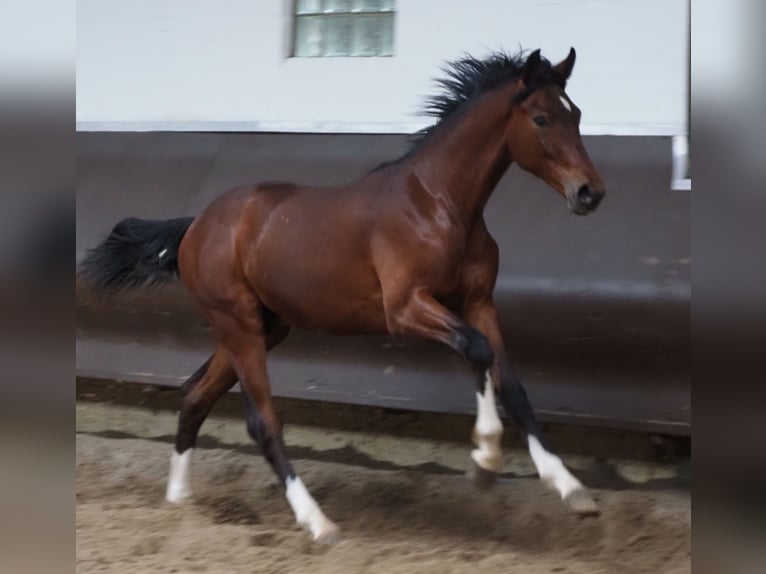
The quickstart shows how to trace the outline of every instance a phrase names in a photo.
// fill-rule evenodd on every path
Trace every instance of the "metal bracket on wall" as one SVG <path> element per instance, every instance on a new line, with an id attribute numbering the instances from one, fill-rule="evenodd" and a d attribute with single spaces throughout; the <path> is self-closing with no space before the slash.
<path id="1" fill-rule="evenodd" d="M 689 154 L 689 142 L 688 135 L 673 136 L 672 152 L 673 156 L 671 189 L 676 190 L 682 190 L 691 191 L 691 174 Z"/>

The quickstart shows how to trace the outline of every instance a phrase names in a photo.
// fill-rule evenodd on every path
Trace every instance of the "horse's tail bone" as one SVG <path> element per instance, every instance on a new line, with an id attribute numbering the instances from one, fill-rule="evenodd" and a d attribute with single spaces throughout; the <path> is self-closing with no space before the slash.
<path id="1" fill-rule="evenodd" d="M 109 291 L 116 291 L 136 288 L 146 284 L 157 285 L 175 280 L 179 276 L 178 261 L 178 251 L 183 238 L 193 221 L 192 216 L 167 220 L 145 220 L 134 218 L 125 219 L 116 224 L 105 240 L 94 248 L 90 249 L 79 267 L 78 278 L 94 290 Z"/>

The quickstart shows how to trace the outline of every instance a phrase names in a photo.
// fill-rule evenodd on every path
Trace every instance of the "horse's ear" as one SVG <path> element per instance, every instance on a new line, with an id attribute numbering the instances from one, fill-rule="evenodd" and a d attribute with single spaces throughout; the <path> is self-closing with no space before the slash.
<path id="1" fill-rule="evenodd" d="M 540 65 L 541 61 L 540 49 L 537 49 L 530 54 L 525 63 L 521 75 L 522 81 L 525 85 L 529 86 Z"/>
<path id="2" fill-rule="evenodd" d="M 555 72 L 566 80 L 570 77 L 575 63 L 576 55 L 575 47 L 571 47 L 568 56 L 562 61 L 554 66 L 553 68 Z"/>

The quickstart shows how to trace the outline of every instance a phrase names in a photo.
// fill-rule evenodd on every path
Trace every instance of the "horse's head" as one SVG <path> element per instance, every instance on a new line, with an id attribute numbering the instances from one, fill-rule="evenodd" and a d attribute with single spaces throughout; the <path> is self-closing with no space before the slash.
<path id="1" fill-rule="evenodd" d="M 506 140 L 512 158 L 520 167 L 542 179 L 567 199 L 569 209 L 575 214 L 584 215 L 594 211 L 605 194 L 604 184 L 593 165 L 583 144 L 579 130 L 580 110 L 563 90 L 575 64 L 575 51 L 573 47 L 566 59 L 554 66 L 541 58 L 539 49 L 528 57 L 518 81 L 518 89 L 515 93 L 510 120 L 506 132 Z"/>

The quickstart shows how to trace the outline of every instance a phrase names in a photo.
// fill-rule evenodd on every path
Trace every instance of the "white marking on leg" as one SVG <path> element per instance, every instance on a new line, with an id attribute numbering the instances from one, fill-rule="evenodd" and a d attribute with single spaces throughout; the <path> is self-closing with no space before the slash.
<path id="1" fill-rule="evenodd" d="M 549 487 L 558 491 L 563 499 L 573 492 L 579 489 L 583 489 L 582 485 L 567 469 L 559 457 L 545 450 L 539 441 L 535 436 L 529 435 L 528 442 L 530 455 L 541 478 Z"/>
<path id="2" fill-rule="evenodd" d="M 490 371 L 487 370 L 484 390 L 483 394 L 477 392 L 477 417 L 474 429 L 474 442 L 478 448 L 472 451 L 471 456 L 475 463 L 484 470 L 497 473 L 501 472 L 503 468 L 503 460 L 500 444 L 503 428 L 496 406 Z"/>
<path id="3" fill-rule="evenodd" d="M 174 449 L 171 456 L 169 480 L 167 485 L 166 496 L 167 501 L 174 503 L 181 503 L 191 495 L 191 491 L 189 471 L 190 467 L 191 457 L 193 449 L 191 448 L 186 450 L 183 454 L 178 454 Z"/>
<path id="4" fill-rule="evenodd" d="M 299 476 L 286 479 L 286 497 L 295 515 L 297 523 L 309 530 L 315 541 L 331 541 L 338 533 L 338 528 L 323 513 L 304 485 Z"/>
<path id="5" fill-rule="evenodd" d="M 571 112 L 572 108 L 570 103 L 566 97 L 560 95 L 559 97 L 561 102 L 567 111 Z"/>

